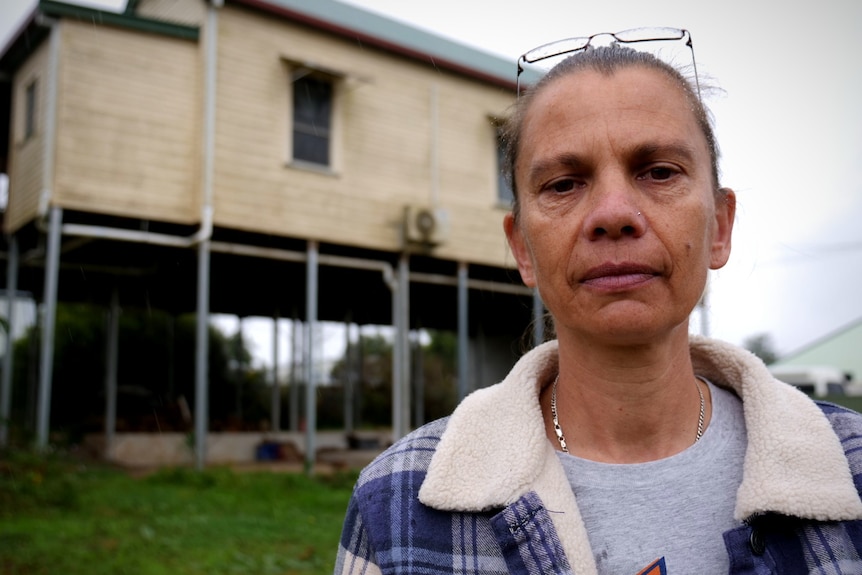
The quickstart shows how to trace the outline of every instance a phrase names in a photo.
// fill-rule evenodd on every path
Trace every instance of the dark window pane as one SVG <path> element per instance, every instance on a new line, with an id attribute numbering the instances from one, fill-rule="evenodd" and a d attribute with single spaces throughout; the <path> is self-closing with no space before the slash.
<path id="1" fill-rule="evenodd" d="M 293 86 L 294 105 L 293 114 L 293 153 L 294 159 L 325 165 L 329 165 L 330 154 L 329 150 L 331 133 L 333 97 L 333 86 L 330 82 L 310 76 L 306 76 L 294 81 Z"/>
<path id="2" fill-rule="evenodd" d="M 27 86 L 26 91 L 25 114 L 24 138 L 27 139 L 31 138 L 35 134 L 36 112 L 36 83 L 35 81 Z"/>
<path id="3" fill-rule="evenodd" d="M 293 146 L 293 153 L 294 159 L 310 162 L 323 165 L 329 165 L 329 141 L 328 137 L 323 137 L 310 134 L 306 134 L 298 131 L 294 131 Z"/>
<path id="4" fill-rule="evenodd" d="M 505 158 L 504 157 L 505 153 L 504 144 L 500 130 L 498 130 L 497 137 L 497 162 L 498 182 L 497 186 L 498 192 L 498 200 L 502 203 L 511 204 L 514 198 L 512 189 L 503 171 Z"/>
<path id="5" fill-rule="evenodd" d="M 332 101 L 332 83 L 307 76 L 294 81 L 294 122 L 317 125 L 326 129 L 330 128 Z"/>

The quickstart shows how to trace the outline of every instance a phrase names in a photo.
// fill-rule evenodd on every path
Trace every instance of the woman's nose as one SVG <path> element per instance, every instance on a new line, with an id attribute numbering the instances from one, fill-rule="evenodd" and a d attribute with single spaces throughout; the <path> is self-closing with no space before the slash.
<path id="1" fill-rule="evenodd" d="M 586 218 L 584 230 L 590 240 L 609 239 L 618 239 L 626 237 L 640 237 L 647 230 L 647 221 L 638 206 L 638 195 L 632 185 L 622 177 L 610 178 L 605 182 L 597 182 L 590 191 L 591 201 L 588 205 L 589 212 Z"/>

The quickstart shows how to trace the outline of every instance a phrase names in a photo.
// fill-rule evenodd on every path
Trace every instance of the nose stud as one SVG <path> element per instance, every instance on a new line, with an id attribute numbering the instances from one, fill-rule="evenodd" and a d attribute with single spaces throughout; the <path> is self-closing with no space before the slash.
<path id="1" fill-rule="evenodd" d="M 641 216 L 641 212 L 639 210 L 637 213 L 637 216 Z"/>

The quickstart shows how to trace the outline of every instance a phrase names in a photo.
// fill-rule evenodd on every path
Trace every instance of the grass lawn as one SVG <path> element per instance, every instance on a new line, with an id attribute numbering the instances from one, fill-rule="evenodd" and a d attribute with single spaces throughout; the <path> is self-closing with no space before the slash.
<path id="1" fill-rule="evenodd" d="M 355 475 L 323 476 L 313 479 L 300 474 L 263 472 L 237 473 L 222 468 L 198 472 L 188 469 L 170 469 L 139 479 L 119 471 L 56 458 L 42 458 L 20 453 L 0 453 L 0 575 L 108 575 L 331 574 L 340 530 Z"/>

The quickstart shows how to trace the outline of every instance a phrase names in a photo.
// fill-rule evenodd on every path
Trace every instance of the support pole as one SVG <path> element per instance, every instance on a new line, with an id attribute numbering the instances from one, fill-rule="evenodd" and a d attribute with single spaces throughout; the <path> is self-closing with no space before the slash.
<path id="1" fill-rule="evenodd" d="M 392 439 L 393 443 L 403 436 L 402 412 L 401 408 L 402 402 L 402 355 L 400 351 L 401 311 L 400 299 L 403 291 L 397 279 L 392 290 L 392 322 L 393 326 L 392 359 L 392 384 L 391 399 Z"/>
<path id="2" fill-rule="evenodd" d="M 351 343 L 351 324 L 348 318 L 345 322 L 344 330 L 345 336 L 344 371 L 343 381 L 344 389 L 344 397 L 343 401 L 344 417 L 344 430 L 346 435 L 351 435 L 354 431 L 354 388 L 353 365 L 353 351 Z"/>
<path id="3" fill-rule="evenodd" d="M 459 401 L 464 399 L 471 389 L 468 384 L 469 374 L 469 350 L 468 297 L 468 265 L 464 262 L 459 262 L 457 279 L 458 301 L 458 372 L 458 397 Z"/>
<path id="4" fill-rule="evenodd" d="M 307 474 L 312 474 L 316 458 L 316 394 L 314 376 L 314 344 L 317 319 L 318 303 L 318 243 L 314 241 L 309 241 L 307 259 L 306 309 L 307 335 L 305 354 L 306 406 L 306 430 L 305 470 Z"/>
<path id="5" fill-rule="evenodd" d="M 36 446 L 40 451 L 48 447 L 49 431 L 54 344 L 59 267 L 62 214 L 62 209 L 56 206 L 49 209 L 49 219 L 48 244 L 46 255 L 45 272 L 45 287 L 43 296 L 39 384 L 39 396 L 38 401 Z"/>
<path id="6" fill-rule="evenodd" d="M 413 423 L 417 428 L 425 423 L 425 389 L 424 366 L 424 358 L 421 338 L 421 334 L 418 330 L 413 339 L 413 355 L 414 359 L 413 364 L 414 398 L 414 418 Z"/>
<path id="7" fill-rule="evenodd" d="M 108 315 L 106 335 L 106 365 L 105 382 L 106 402 L 104 459 L 110 461 L 112 457 L 116 426 L 117 396 L 118 349 L 119 331 L 119 315 L 120 311 L 118 291 L 115 286 L 112 295 Z"/>
<path id="8" fill-rule="evenodd" d="M 208 371 L 209 327 L 209 293 L 210 271 L 210 240 L 205 240 L 198 246 L 198 282 L 196 339 L 195 402 L 194 416 L 195 422 L 195 459 L 196 469 L 201 470 L 206 466 L 206 453 L 208 426 Z"/>
<path id="9" fill-rule="evenodd" d="M 272 378 L 271 405 L 271 430 L 276 433 L 280 431 L 281 425 L 280 419 L 281 411 L 281 389 L 279 381 L 279 326 L 280 318 L 277 312 L 273 322 L 273 355 Z"/>
<path id="10" fill-rule="evenodd" d="M 410 300 L 409 259 L 406 254 L 402 254 L 399 263 L 398 272 L 400 297 L 399 302 L 401 322 L 397 336 L 399 340 L 399 351 L 401 356 L 400 367 L 400 380 L 402 392 L 400 407 L 401 413 L 401 426 L 399 438 L 405 436 L 411 430 L 411 365 L 409 336 L 410 332 Z"/>
<path id="11" fill-rule="evenodd" d="M 209 411 L 208 400 L 209 310 L 211 235 L 207 233 L 198 244 L 198 283 L 196 325 L 195 418 L 195 466 L 200 471 L 205 467 Z M 208 221 L 211 225 L 215 150 L 216 93 L 217 81 L 218 11 L 224 2 L 220 0 L 214 0 L 207 8 L 204 51 L 203 138 L 202 193 L 202 229 Z"/>
<path id="12" fill-rule="evenodd" d="M 298 374 L 300 341 L 302 331 L 301 324 L 294 313 L 291 325 L 291 351 L 289 383 L 289 428 L 291 432 L 299 432 L 299 379 Z"/>
<path id="13" fill-rule="evenodd" d="M 402 254 L 399 262 L 395 287 L 392 291 L 393 295 L 393 323 L 394 329 L 392 359 L 392 441 L 396 441 L 406 435 L 409 429 L 410 413 L 410 390 L 409 327 L 409 262 L 407 254 Z"/>
<path id="14" fill-rule="evenodd" d="M 364 375 L 364 353 L 362 327 L 357 324 L 357 342 L 355 352 L 355 390 L 354 399 L 355 397 L 355 426 L 359 428 L 362 424 L 362 398 Z"/>
<path id="15" fill-rule="evenodd" d="M 235 336 L 235 344 L 233 347 L 233 351 L 236 368 L 236 373 L 238 376 L 236 380 L 236 388 L 235 407 L 237 420 L 241 430 L 244 428 L 243 390 L 247 369 L 241 350 L 245 349 L 244 338 L 244 317 L 238 317 L 237 332 Z"/>
<path id="16" fill-rule="evenodd" d="M 18 253 L 17 238 L 14 234 L 8 237 L 7 286 L 7 329 L 3 363 L 0 375 L 0 447 L 6 447 L 9 442 L 9 423 L 11 412 L 13 359 L 14 355 L 14 336 L 17 324 L 17 315 L 15 311 L 18 273 Z"/>

